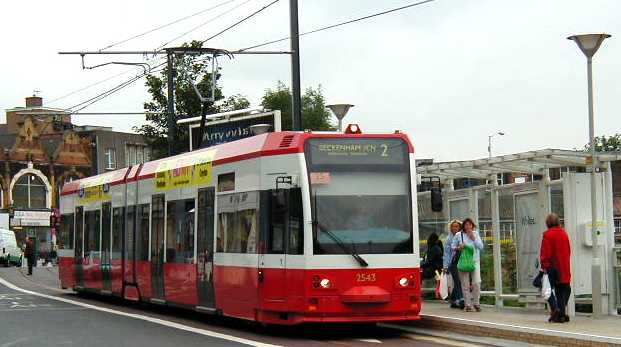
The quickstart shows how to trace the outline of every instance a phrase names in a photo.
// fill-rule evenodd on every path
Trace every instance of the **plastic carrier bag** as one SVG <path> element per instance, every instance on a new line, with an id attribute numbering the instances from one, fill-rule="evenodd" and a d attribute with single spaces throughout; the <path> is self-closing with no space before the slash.
<path id="1" fill-rule="evenodd" d="M 449 289 L 448 276 L 445 272 L 441 277 L 440 279 L 439 286 L 439 292 L 440 298 L 444 300 L 448 297 L 449 293 Z"/>
<path id="2" fill-rule="evenodd" d="M 475 270 L 474 251 L 474 245 L 465 245 L 462 251 L 457 265 L 457 269 L 461 272 L 472 272 Z"/>
<path id="3" fill-rule="evenodd" d="M 542 282 L 541 293 L 542 297 L 546 300 L 548 300 L 552 294 L 552 289 L 550 283 L 549 278 L 547 274 L 544 274 L 542 278 Z"/>

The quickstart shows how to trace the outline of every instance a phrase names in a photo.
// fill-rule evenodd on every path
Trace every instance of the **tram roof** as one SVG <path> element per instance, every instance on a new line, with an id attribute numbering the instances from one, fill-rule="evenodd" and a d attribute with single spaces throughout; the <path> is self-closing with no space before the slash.
<path id="1" fill-rule="evenodd" d="M 143 164 L 117 170 L 70 182 L 64 185 L 60 195 L 65 195 L 75 193 L 81 188 L 106 184 L 113 185 L 136 180 L 152 178 L 157 172 L 210 162 L 217 165 L 264 156 L 304 152 L 304 141 L 311 137 L 333 137 L 337 136 L 341 138 L 380 138 L 391 137 L 402 138 L 408 145 L 409 151 L 413 153 L 413 147 L 407 136 L 403 133 L 391 134 L 372 134 L 368 133 L 358 134 L 347 134 L 332 132 L 298 132 L 287 131 L 283 132 L 272 132 L 254 136 L 214 146 L 148 162 Z"/>
<path id="2" fill-rule="evenodd" d="M 538 150 L 474 160 L 435 163 L 435 164 L 419 166 L 417 169 L 418 173 L 424 176 L 437 176 L 447 178 L 465 178 L 488 179 L 491 175 L 508 172 L 514 172 L 530 174 L 542 174 L 546 169 L 564 167 L 585 167 L 590 166 L 591 153 L 583 151 L 578 151 L 554 149 Z M 608 152 L 606 153 L 597 153 L 595 157 L 597 162 L 600 167 L 609 162 L 614 161 L 621 160 L 621 152 Z"/>

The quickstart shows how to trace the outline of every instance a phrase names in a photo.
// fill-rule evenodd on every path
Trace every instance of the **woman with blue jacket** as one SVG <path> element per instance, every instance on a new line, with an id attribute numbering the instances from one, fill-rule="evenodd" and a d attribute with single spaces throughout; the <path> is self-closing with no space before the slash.
<path id="1" fill-rule="evenodd" d="M 451 247 L 454 251 L 461 251 L 467 246 L 472 246 L 474 249 L 474 257 L 475 269 L 471 272 L 467 272 L 459 271 L 459 276 L 464 297 L 465 305 L 464 311 L 471 312 L 475 310 L 481 312 L 480 301 L 480 288 L 481 284 L 480 263 L 480 253 L 483 249 L 484 245 L 476 229 L 476 225 L 472 219 L 468 218 L 463 221 L 463 230 L 453 236 Z"/>

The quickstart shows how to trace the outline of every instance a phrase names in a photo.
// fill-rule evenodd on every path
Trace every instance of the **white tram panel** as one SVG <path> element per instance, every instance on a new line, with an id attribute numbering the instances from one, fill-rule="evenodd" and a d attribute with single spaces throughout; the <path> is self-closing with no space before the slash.
<path id="1" fill-rule="evenodd" d="M 410 170 L 410 182 L 411 190 L 410 194 L 411 200 L 412 225 L 413 257 L 407 257 L 411 259 L 410 267 L 420 267 L 420 263 L 421 257 L 420 258 L 419 235 L 418 213 L 417 190 L 417 175 L 415 157 L 415 153 L 410 153 L 409 158 Z"/>
<path id="2" fill-rule="evenodd" d="M 258 252 L 250 253 L 233 253 L 219 252 L 217 246 L 217 241 L 220 224 L 219 215 L 223 209 L 218 204 L 218 200 L 222 197 L 238 193 L 258 191 L 259 189 L 260 166 L 261 162 L 260 158 L 251 159 L 232 162 L 213 166 L 212 179 L 213 184 L 218 188 L 218 180 L 220 175 L 234 173 L 235 177 L 234 190 L 224 191 L 220 192 L 216 188 L 216 200 L 215 204 L 216 210 L 216 214 L 215 218 L 216 224 L 214 239 L 214 266 L 227 266 L 256 267 L 258 263 Z M 260 223 L 255 227 L 260 228 Z M 258 233 L 254 236 L 258 237 Z"/>
<path id="3" fill-rule="evenodd" d="M 213 168 L 212 177 L 213 185 L 217 187 L 218 185 L 218 180 L 220 175 L 234 173 L 235 179 L 234 191 L 219 192 L 222 193 L 227 193 L 251 191 L 255 191 L 260 189 L 259 185 L 260 165 L 261 165 L 260 158 L 251 159 L 222 164 L 214 165 Z"/>
<path id="4" fill-rule="evenodd" d="M 306 174 L 300 164 L 300 160 L 304 161 L 304 157 L 303 153 L 294 153 L 296 154 L 275 155 L 271 156 L 261 157 L 261 176 L 260 189 L 265 190 L 276 189 L 276 179 L 279 177 L 285 177 L 290 176 L 292 180 L 292 186 L 285 184 L 279 184 L 278 188 L 283 188 L 300 187 L 300 177 Z"/>

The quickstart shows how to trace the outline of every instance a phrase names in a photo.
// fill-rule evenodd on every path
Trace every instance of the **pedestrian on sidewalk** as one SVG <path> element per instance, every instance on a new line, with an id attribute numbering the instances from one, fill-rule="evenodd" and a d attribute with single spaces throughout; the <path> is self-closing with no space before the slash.
<path id="1" fill-rule="evenodd" d="M 474 268 L 472 272 L 459 271 L 459 277 L 464 298 L 465 305 L 464 309 L 466 312 L 481 311 L 480 302 L 480 288 L 481 284 L 480 263 L 480 253 L 483 249 L 484 245 L 476 229 L 476 225 L 471 218 L 466 218 L 463 222 L 463 229 L 454 236 L 451 247 L 456 251 L 463 251 L 465 247 L 473 247 L 473 253 Z"/>
<path id="2" fill-rule="evenodd" d="M 423 273 L 423 279 L 431 279 L 436 277 L 436 272 L 441 272 L 443 268 L 443 247 L 442 243 L 439 239 L 439 237 L 436 233 L 432 233 L 427 240 L 427 249 L 424 261 L 422 265 Z"/>
<path id="3" fill-rule="evenodd" d="M 462 228 L 462 221 L 455 219 L 449 223 L 449 231 L 444 248 L 443 263 L 443 272 L 451 274 L 453 286 L 449 299 L 451 308 L 457 308 L 464 309 L 464 303 L 461 285 L 457 268 L 457 264 L 458 258 L 456 250 L 452 248 L 452 243 L 455 236 Z"/>
<path id="4" fill-rule="evenodd" d="M 560 220 L 558 214 L 552 213 L 546 217 L 546 225 L 548 229 L 543 234 L 540 253 L 540 261 L 542 269 L 548 276 L 554 295 L 551 296 L 549 301 L 552 311 L 549 321 L 561 323 L 568 322 L 569 318 L 566 312 L 567 305 L 571 291 L 571 271 L 570 267 L 571 249 L 570 241 L 567 232 L 560 225 Z"/>
<path id="5" fill-rule="evenodd" d="M 34 241 L 32 237 L 27 237 L 26 243 L 25 256 L 27 260 L 28 270 L 28 275 L 32 275 L 33 271 L 33 267 L 35 260 L 35 248 Z"/>

